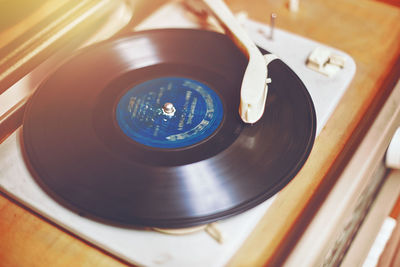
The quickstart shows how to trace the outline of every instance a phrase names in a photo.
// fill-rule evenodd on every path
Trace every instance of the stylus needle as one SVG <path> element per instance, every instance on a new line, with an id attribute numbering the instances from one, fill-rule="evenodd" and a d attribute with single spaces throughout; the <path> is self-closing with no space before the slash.
<path id="1" fill-rule="evenodd" d="M 229 36 L 248 58 L 248 64 L 243 79 L 241 89 L 241 95 L 239 113 L 242 119 L 246 123 L 255 123 L 261 118 L 264 112 L 268 89 L 267 82 L 267 65 L 261 53 L 237 21 L 234 16 L 224 2 L 220 0 L 199 0 L 191 2 L 197 3 L 202 1 L 212 14 L 225 29 L 227 35 Z"/>

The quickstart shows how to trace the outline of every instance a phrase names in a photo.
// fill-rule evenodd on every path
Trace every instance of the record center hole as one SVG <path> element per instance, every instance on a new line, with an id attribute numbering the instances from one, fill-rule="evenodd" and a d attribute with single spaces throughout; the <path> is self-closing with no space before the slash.
<path id="1" fill-rule="evenodd" d="M 166 102 L 163 106 L 162 111 L 163 109 L 164 114 L 169 116 L 173 116 L 176 110 L 172 103 L 168 102 Z"/>

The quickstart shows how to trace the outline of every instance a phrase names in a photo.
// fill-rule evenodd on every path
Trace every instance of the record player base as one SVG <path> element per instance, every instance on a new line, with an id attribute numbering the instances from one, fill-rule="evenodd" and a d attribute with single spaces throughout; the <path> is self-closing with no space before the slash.
<path id="1" fill-rule="evenodd" d="M 179 236 L 168 235 L 151 231 L 147 231 L 114 227 L 89 220 L 62 207 L 56 203 L 35 183 L 25 165 L 22 156 L 20 145 L 20 130 L 16 130 L 0 147 L 0 189 L 23 204 L 58 224 L 63 228 L 104 249 L 126 261 L 134 264 L 168 266 L 186 265 L 195 266 L 222 266 L 228 261 L 248 236 L 271 204 L 274 197 L 247 212 L 218 223 L 225 240 L 223 244 L 219 244 L 204 232 L 200 232 Z M 276 54 L 298 74 L 307 87 L 314 101 L 317 114 L 317 134 L 321 130 L 345 91 L 355 72 L 355 63 L 348 55 L 338 51 L 346 57 L 348 62 L 343 71 L 333 78 L 329 78 L 306 68 L 304 61 L 310 51 L 321 44 L 280 30 L 275 30 L 276 41 L 284 39 L 286 44 L 295 44 L 300 50 L 296 55 L 283 53 L 289 49 L 288 47 L 283 48 L 276 43 L 269 44 L 263 35 L 257 33 L 260 27 L 265 27 L 265 31 L 269 30 L 267 26 L 250 21 L 245 25 L 258 45 L 267 49 Z"/>

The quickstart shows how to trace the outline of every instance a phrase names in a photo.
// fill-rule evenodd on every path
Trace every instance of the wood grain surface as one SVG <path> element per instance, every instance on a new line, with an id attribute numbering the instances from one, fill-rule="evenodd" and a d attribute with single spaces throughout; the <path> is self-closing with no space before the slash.
<path id="1" fill-rule="evenodd" d="M 280 265 L 309 221 L 333 183 L 337 174 L 348 159 L 354 147 L 369 125 L 399 76 L 400 70 L 399 56 L 400 52 L 400 9 L 383 3 L 366 0 L 300 0 L 300 10 L 296 13 L 289 13 L 286 0 L 230 0 L 226 3 L 235 11 L 246 11 L 251 18 L 268 23 L 270 12 L 278 13 L 277 27 L 302 35 L 345 51 L 355 59 L 357 66 L 357 71 L 354 79 L 338 107 L 316 141 L 309 159 L 297 177 L 283 190 L 251 235 L 231 261 L 230 266 L 243 266 Z M 124 263 L 70 234 L 4 196 L 0 194 L 0 266 L 120 266 Z"/>

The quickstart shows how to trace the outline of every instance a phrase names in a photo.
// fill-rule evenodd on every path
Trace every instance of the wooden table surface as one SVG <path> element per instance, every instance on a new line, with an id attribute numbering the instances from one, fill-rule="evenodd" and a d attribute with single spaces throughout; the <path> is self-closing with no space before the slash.
<path id="1" fill-rule="evenodd" d="M 372 121 L 400 74 L 400 8 L 375 1 L 363 0 L 300 0 L 300 10 L 296 13 L 289 13 L 286 0 L 228 0 L 227 3 L 234 12 L 246 11 L 250 18 L 268 23 L 271 11 L 278 14 L 277 27 L 287 30 L 343 50 L 353 57 L 357 66 L 355 77 L 339 105 L 317 139 L 309 159 L 295 179 L 279 193 L 277 198 L 246 242 L 242 246 L 230 262 L 231 266 L 245 266 L 276 265 L 282 262 L 304 229 L 343 167 L 348 160 L 358 141 Z M 21 206 L 4 195 L 0 193 L 0 266 L 121 266 L 125 264 L 107 253 L 64 231 L 55 225 Z"/>

